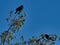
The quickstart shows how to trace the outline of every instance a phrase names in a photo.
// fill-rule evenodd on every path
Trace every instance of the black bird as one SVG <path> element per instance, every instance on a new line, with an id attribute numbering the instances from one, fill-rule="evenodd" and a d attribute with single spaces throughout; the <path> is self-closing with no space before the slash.
<path id="1" fill-rule="evenodd" d="M 22 5 L 17 8 L 16 9 L 15 15 L 17 12 L 19 14 L 23 9 L 23 5 Z"/>
<path id="2" fill-rule="evenodd" d="M 45 38 L 49 40 L 51 40 L 51 37 L 47 34 L 45 34 Z"/>
<path id="3" fill-rule="evenodd" d="M 45 33 L 45 38 L 49 40 L 55 41 L 56 40 L 55 37 L 51 37 L 50 35 L 46 34 Z"/>

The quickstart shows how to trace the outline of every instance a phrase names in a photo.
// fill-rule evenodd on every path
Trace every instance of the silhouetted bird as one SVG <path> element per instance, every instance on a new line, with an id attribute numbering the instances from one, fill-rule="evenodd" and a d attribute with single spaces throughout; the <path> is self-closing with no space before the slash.
<path id="1" fill-rule="evenodd" d="M 46 34 L 45 33 L 45 38 L 49 40 L 55 41 L 56 39 L 53 37 L 55 36 L 51 37 L 50 35 Z"/>
<path id="2" fill-rule="evenodd" d="M 16 9 L 15 15 L 17 13 L 20 13 L 23 9 L 23 5 L 22 5 L 17 8 Z"/>
<path id="3" fill-rule="evenodd" d="M 45 38 L 49 40 L 51 40 L 51 37 L 47 34 L 45 34 Z"/>

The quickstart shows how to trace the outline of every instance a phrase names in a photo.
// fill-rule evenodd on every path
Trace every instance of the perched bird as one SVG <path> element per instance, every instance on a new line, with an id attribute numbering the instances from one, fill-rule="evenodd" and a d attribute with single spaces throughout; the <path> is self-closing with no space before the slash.
<path id="1" fill-rule="evenodd" d="M 47 34 L 45 34 L 45 38 L 49 40 L 55 41 L 56 40 L 56 36 L 51 36 Z"/>
<path id="2" fill-rule="evenodd" d="M 19 14 L 23 9 L 23 5 L 22 5 L 17 8 L 16 9 L 15 15 L 17 12 Z"/>
<path id="3" fill-rule="evenodd" d="M 45 34 L 45 38 L 49 40 L 51 40 L 51 37 L 47 34 Z"/>
<path id="4" fill-rule="evenodd" d="M 48 39 L 50 39 L 50 36 L 47 34 L 45 34 L 45 38 Z"/>

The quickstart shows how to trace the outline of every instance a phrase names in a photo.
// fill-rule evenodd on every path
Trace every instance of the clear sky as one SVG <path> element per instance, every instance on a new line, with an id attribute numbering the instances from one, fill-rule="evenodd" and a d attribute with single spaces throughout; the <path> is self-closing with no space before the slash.
<path id="1" fill-rule="evenodd" d="M 25 35 L 23 36 L 27 39 L 31 37 L 32 35 L 39 36 L 42 32 L 50 34 L 56 34 L 60 35 L 60 1 L 58 0 L 0 0 L 0 27 L 1 25 L 0 29 L 0 33 L 4 31 L 5 29 L 6 31 L 8 27 L 6 22 L 5 19 L 7 17 L 8 17 L 10 9 L 11 11 L 12 9 L 15 13 L 15 9 L 22 4 L 24 5 L 24 10 L 26 13 L 27 14 L 26 19 L 25 25 L 23 26 L 19 34 L 21 35 Z M 57 45 L 58 45 L 58 44 L 57 43 Z"/>

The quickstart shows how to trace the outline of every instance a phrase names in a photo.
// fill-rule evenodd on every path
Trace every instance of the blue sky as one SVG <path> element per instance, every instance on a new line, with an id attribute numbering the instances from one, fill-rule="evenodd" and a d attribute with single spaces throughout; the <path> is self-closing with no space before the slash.
<path id="1" fill-rule="evenodd" d="M 25 35 L 23 36 L 27 39 L 31 37 L 32 35 L 39 36 L 42 32 L 50 34 L 56 34 L 60 35 L 60 1 L 58 0 L 0 0 L 0 27 L 1 25 L 0 29 L 0 33 L 4 31 L 5 29 L 6 31 L 8 27 L 6 22 L 5 19 L 7 17 L 8 17 L 10 9 L 11 11 L 12 9 L 15 13 L 15 9 L 22 4 L 24 5 L 24 10 L 26 13 L 27 14 L 26 19 L 25 25 L 21 28 L 21 30 L 19 34 L 21 35 Z M 27 36 L 28 36 L 28 37 L 27 38 Z"/>

